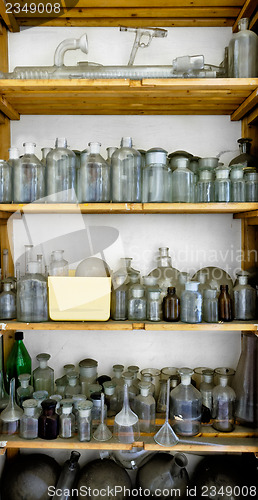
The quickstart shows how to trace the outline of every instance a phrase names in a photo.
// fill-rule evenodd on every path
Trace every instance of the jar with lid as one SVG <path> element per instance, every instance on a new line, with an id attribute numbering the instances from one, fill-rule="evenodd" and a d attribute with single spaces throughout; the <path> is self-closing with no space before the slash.
<path id="1" fill-rule="evenodd" d="M 118 411 L 118 405 L 116 389 L 116 384 L 111 381 L 107 381 L 103 383 L 104 388 L 105 400 L 107 407 L 107 416 L 110 417 L 115 416 Z"/>
<path id="2" fill-rule="evenodd" d="M 200 170 L 199 176 L 199 180 L 197 183 L 197 202 L 200 203 L 210 203 L 215 201 L 215 190 L 213 177 L 214 175 L 212 170 L 206 170 L 202 169 L 204 170 Z"/>
<path id="3" fill-rule="evenodd" d="M 13 172 L 13 201 L 16 203 L 29 203 L 44 198 L 45 194 L 45 168 L 36 156 L 34 152 L 35 150 L 36 144 L 29 142 L 23 143 L 24 149 L 24 155 L 20 158 L 16 158 L 16 152 L 12 153 L 16 160 Z"/>
<path id="4" fill-rule="evenodd" d="M 110 166 L 100 154 L 100 150 L 101 144 L 98 142 L 89 142 L 89 153 L 81 164 L 79 172 L 79 178 L 78 187 L 80 191 L 79 195 L 79 199 L 81 203 L 90 202 L 110 202 L 111 198 L 111 175 Z"/>
<path id="5" fill-rule="evenodd" d="M 249 18 L 241 18 L 238 22 L 238 33 L 233 34 L 228 47 L 228 76 L 232 78 L 251 78 L 257 76 L 257 64 L 258 52 L 257 54 L 258 38 L 254 31 L 248 30 L 249 22 Z"/>
<path id="6" fill-rule="evenodd" d="M 201 382 L 200 387 L 200 391 L 202 398 L 202 422 L 205 423 L 209 423 L 211 418 L 213 405 L 213 387 L 214 389 L 213 377 L 214 371 L 208 369 L 203 371 L 203 382 Z"/>
<path id="7" fill-rule="evenodd" d="M 141 381 L 139 382 L 140 394 L 136 396 L 135 401 L 134 410 L 139 419 L 140 432 L 148 433 L 155 432 L 155 415 L 156 403 L 154 397 L 149 393 L 150 387 L 150 383 Z"/>
<path id="8" fill-rule="evenodd" d="M 23 373 L 18 376 L 19 381 L 21 385 L 22 386 L 18 387 L 16 392 L 17 394 L 17 402 L 20 407 L 22 407 L 24 401 L 28 399 L 31 399 L 33 394 L 34 390 L 33 386 L 29 385 L 30 383 L 31 378 L 31 374 L 29 374 Z"/>
<path id="9" fill-rule="evenodd" d="M 191 377 L 194 371 L 188 368 L 187 368 L 178 369 L 181 377 L 181 383 L 170 392 L 170 417 L 173 430 L 178 434 L 184 436 L 194 436 L 200 432 L 202 401 L 201 393 L 191 384 Z"/>
<path id="10" fill-rule="evenodd" d="M 134 203 L 141 202 L 142 192 L 142 178 L 141 155 L 138 151 L 132 148 L 132 137 L 123 137 L 121 141 L 121 148 L 114 152 L 112 156 L 112 202 L 132 202 Z"/>
<path id="11" fill-rule="evenodd" d="M 49 396 L 54 393 L 54 370 L 48 366 L 48 362 L 51 356 L 46 353 L 41 353 L 36 356 L 37 361 L 39 362 L 39 366 L 33 372 L 34 387 L 35 391 L 47 391 Z"/>
<path id="12" fill-rule="evenodd" d="M 49 268 L 49 276 L 68 276 L 69 266 L 68 267 L 68 263 L 69 262 L 64 259 L 64 250 L 56 250 L 51 252 L 51 260 Z"/>
<path id="13" fill-rule="evenodd" d="M 233 315 L 234 319 L 243 320 L 252 320 L 256 318 L 256 290 L 248 284 L 248 276 L 239 276 L 239 282 L 233 289 Z"/>
<path id="14" fill-rule="evenodd" d="M 199 282 L 192 281 L 185 284 L 185 291 L 182 293 L 180 305 L 181 305 L 180 312 L 181 310 L 181 321 L 187 323 L 200 323 L 202 320 L 202 295 L 198 290 Z"/>
<path id="15" fill-rule="evenodd" d="M 125 279 L 124 275 L 117 275 L 115 279 L 112 280 L 111 303 L 111 319 L 119 321 L 126 320 L 128 315 L 128 284 L 125 283 Z"/>
<path id="16" fill-rule="evenodd" d="M 229 293 L 228 292 L 228 285 L 221 285 L 220 288 L 220 293 L 218 299 L 218 311 L 219 321 L 221 321 L 228 322 L 233 320 L 233 304 L 232 299 Z"/>
<path id="17" fill-rule="evenodd" d="M 176 169 L 172 173 L 172 202 L 176 202 L 180 203 L 182 202 L 189 203 L 194 201 L 194 176 L 193 172 L 189 168 L 189 159 L 185 158 L 178 158 L 176 164 Z"/>
<path id="18" fill-rule="evenodd" d="M 57 138 L 55 144 L 55 149 L 48 153 L 46 160 L 47 160 L 47 201 L 50 203 L 77 203 L 77 198 L 76 192 L 77 186 L 77 178 L 76 157 L 75 153 L 67 148 L 67 138 Z"/>
<path id="19" fill-rule="evenodd" d="M 232 166 L 230 173 L 231 185 L 231 201 L 234 202 L 245 202 L 245 188 L 244 173 L 243 166 L 241 165 L 234 165 L 236 166 Z"/>
<path id="20" fill-rule="evenodd" d="M 88 397 L 89 397 L 89 385 L 96 382 L 97 376 L 98 376 L 97 371 L 98 363 L 97 361 L 93 359 L 87 358 L 88 359 L 81 360 L 79 363 L 80 377 L 80 381 L 82 389 L 81 392 Z"/>
<path id="21" fill-rule="evenodd" d="M 79 414 L 78 427 L 78 433 L 79 441 L 82 442 L 89 442 L 91 438 L 92 428 L 92 419 L 91 414 L 93 406 L 93 405 L 92 401 L 84 401 L 80 403 L 79 402 L 78 409 Z"/>
<path id="22" fill-rule="evenodd" d="M 217 290 L 215 289 L 206 289 L 205 291 L 204 289 L 203 302 L 203 321 L 210 323 L 217 323 L 218 321 L 218 303 Z"/>
<path id="23" fill-rule="evenodd" d="M 16 294 L 11 290 L 12 284 L 9 282 L 4 282 L 3 285 L 3 290 L 0 295 L 0 319 L 15 319 L 16 317 Z"/>
<path id="24" fill-rule="evenodd" d="M 246 172 L 244 176 L 245 184 L 245 201 L 248 202 L 258 202 L 258 173 L 256 172 Z"/>
<path id="25" fill-rule="evenodd" d="M 215 202 L 230 202 L 231 182 L 229 178 L 230 169 L 228 167 L 222 166 L 223 167 L 219 167 L 216 169 L 215 190 Z"/>
<path id="26" fill-rule="evenodd" d="M 254 173 L 257 169 L 256 166 L 256 160 L 254 156 L 250 154 L 252 139 L 250 138 L 240 138 L 239 140 L 238 138 L 239 150 L 240 154 L 236 157 L 231 160 L 229 164 L 231 168 L 235 165 L 242 166 L 243 169 L 245 173 L 249 171 L 249 172 L 253 171 Z"/>
<path id="27" fill-rule="evenodd" d="M 91 409 L 92 426 L 92 430 L 95 430 L 101 422 L 101 394 L 100 392 L 98 393 L 92 393 L 90 397 L 93 404 L 92 411 Z M 107 417 L 107 406 L 105 403 L 104 408 L 104 419 L 108 418 Z"/>
<path id="28" fill-rule="evenodd" d="M 179 321 L 180 313 L 180 303 L 179 299 L 176 294 L 176 290 L 175 287 L 168 287 L 167 291 L 167 295 L 163 298 L 162 308 L 163 312 L 163 318 L 165 321 L 172 322 Z"/>
<path id="29" fill-rule="evenodd" d="M 48 321 L 48 304 L 47 281 L 45 277 L 38 272 L 38 262 L 32 262 L 34 261 L 28 263 L 28 273 L 20 279 L 17 285 L 17 320 L 28 323 L 33 322 L 41 322 Z"/>
<path id="30" fill-rule="evenodd" d="M 75 433 L 75 417 L 73 413 L 72 412 L 72 405 L 68 403 L 64 403 L 62 407 L 62 412 L 59 419 L 59 434 L 61 438 L 63 438 L 67 439 L 73 437 Z"/>
<path id="31" fill-rule="evenodd" d="M 37 402 L 33 399 L 26 399 L 22 405 L 24 410 L 24 414 L 22 416 L 20 420 L 20 437 L 24 439 L 36 439 L 38 436 L 38 421 L 37 406 Z"/>
<path id="32" fill-rule="evenodd" d="M 65 389 L 65 398 L 72 398 L 74 394 L 78 394 L 81 393 L 82 388 L 80 383 L 79 382 L 79 376 L 77 372 L 76 371 L 72 371 L 68 373 L 67 373 L 66 377 L 67 375 L 68 384 Z"/>
<path id="33" fill-rule="evenodd" d="M 162 303 L 164 297 L 166 296 L 168 287 L 173 286 L 177 288 L 178 283 L 180 274 L 179 270 L 173 267 L 172 266 L 172 260 L 169 254 L 169 248 L 165 247 L 161 247 L 159 250 L 159 254 L 157 258 L 157 263 L 158 265 L 156 269 L 152 270 L 149 274 L 149 276 L 155 276 L 158 280 L 158 285 L 161 291 L 161 295 L 160 299 Z"/>
<path id="34" fill-rule="evenodd" d="M 213 398 L 213 408 L 212 413 L 213 421 L 212 426 L 217 430 L 224 432 L 231 432 L 234 428 L 234 411 L 236 396 L 235 391 L 228 384 L 228 376 L 225 374 L 221 374 L 219 377 L 219 385 L 214 387 L 212 396 Z"/>
<path id="35" fill-rule="evenodd" d="M 55 412 L 56 404 L 56 400 L 46 399 L 41 403 L 42 409 L 42 413 L 39 417 L 38 422 L 38 436 L 43 439 L 48 440 L 52 440 L 57 438 L 59 433 L 59 415 Z"/>
<path id="36" fill-rule="evenodd" d="M 11 165 L 4 160 L 0 159 L 0 203 L 11 203 L 13 199 L 13 169 Z"/>
<path id="37" fill-rule="evenodd" d="M 170 202 L 172 198 L 171 187 L 171 172 L 167 164 L 167 151 L 160 148 L 152 148 L 146 152 L 145 159 L 145 166 L 143 170 L 142 201 L 154 203 Z"/>
<path id="38" fill-rule="evenodd" d="M 146 299 L 144 296 L 144 288 L 140 285 L 134 285 L 131 290 L 132 295 L 131 296 L 128 301 L 128 319 L 132 321 L 133 320 L 137 321 L 138 320 L 144 320 L 146 319 L 146 315 L 147 309 Z"/>
<path id="39" fill-rule="evenodd" d="M 161 292 L 159 290 L 157 291 L 150 290 L 148 295 L 147 306 L 147 320 L 152 321 L 160 321 L 161 319 L 160 295 Z"/>

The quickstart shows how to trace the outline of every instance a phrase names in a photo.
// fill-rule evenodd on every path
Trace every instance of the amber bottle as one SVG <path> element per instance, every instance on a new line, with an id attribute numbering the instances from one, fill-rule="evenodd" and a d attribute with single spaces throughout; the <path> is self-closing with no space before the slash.
<path id="1" fill-rule="evenodd" d="M 174 322 L 179 321 L 180 311 L 180 302 L 175 292 L 175 287 L 168 287 L 167 292 L 168 292 L 166 296 L 164 297 L 163 302 L 163 319 L 166 321 L 170 322 Z"/>
<path id="2" fill-rule="evenodd" d="M 228 285 L 221 285 L 220 288 L 220 294 L 218 298 L 219 320 L 220 321 L 229 322 L 233 320 L 233 306 L 231 297 L 228 292 Z"/>

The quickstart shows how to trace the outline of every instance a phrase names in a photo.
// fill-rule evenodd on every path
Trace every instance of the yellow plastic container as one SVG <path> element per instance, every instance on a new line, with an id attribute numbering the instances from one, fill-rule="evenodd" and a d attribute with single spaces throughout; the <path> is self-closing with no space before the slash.
<path id="1" fill-rule="evenodd" d="M 48 277 L 49 301 L 49 314 L 51 319 L 55 321 L 107 321 L 110 316 L 111 279 L 105 277 Z"/>

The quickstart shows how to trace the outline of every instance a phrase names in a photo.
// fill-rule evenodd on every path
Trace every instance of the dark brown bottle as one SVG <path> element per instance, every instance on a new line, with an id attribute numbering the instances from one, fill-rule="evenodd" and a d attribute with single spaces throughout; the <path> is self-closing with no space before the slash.
<path id="1" fill-rule="evenodd" d="M 166 321 L 170 322 L 174 322 L 179 321 L 180 311 L 180 301 L 175 292 L 175 287 L 169 287 L 167 290 L 168 294 L 164 297 L 162 307 L 163 305 L 163 319 Z"/>
<path id="2" fill-rule="evenodd" d="M 220 288 L 220 294 L 218 298 L 218 306 L 219 312 L 218 310 L 219 321 L 229 322 L 233 320 L 233 306 L 231 297 L 228 292 L 228 285 L 221 285 Z"/>
<path id="3" fill-rule="evenodd" d="M 38 436 L 43 439 L 49 440 L 56 439 L 59 433 L 59 415 L 55 413 L 56 401 L 49 399 L 45 399 L 41 404 L 43 411 L 39 418 L 38 423 Z"/>

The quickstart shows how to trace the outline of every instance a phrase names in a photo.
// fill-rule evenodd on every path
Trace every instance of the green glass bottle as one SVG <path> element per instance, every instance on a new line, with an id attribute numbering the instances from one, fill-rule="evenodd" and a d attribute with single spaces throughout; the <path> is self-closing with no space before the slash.
<path id="1" fill-rule="evenodd" d="M 9 356 L 7 360 L 6 369 L 6 375 L 7 389 L 9 393 L 9 386 L 11 378 L 15 378 L 15 383 L 16 387 L 20 387 L 19 386 L 18 376 L 23 373 L 31 374 L 31 358 L 23 342 L 23 332 L 17 331 L 15 334 L 15 342 Z"/>

